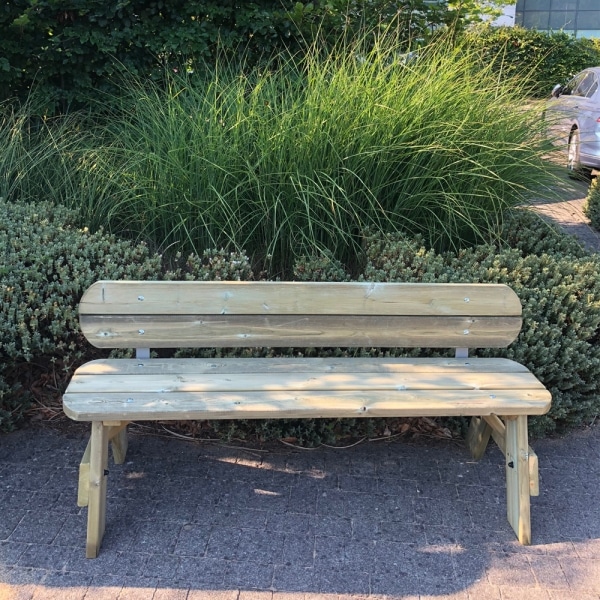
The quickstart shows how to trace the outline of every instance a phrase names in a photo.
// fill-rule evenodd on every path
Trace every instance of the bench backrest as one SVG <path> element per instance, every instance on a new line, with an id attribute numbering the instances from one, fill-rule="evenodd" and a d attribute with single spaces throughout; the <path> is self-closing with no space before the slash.
<path id="1" fill-rule="evenodd" d="M 195 282 L 99 281 L 86 290 L 79 307 L 82 331 L 91 344 L 100 348 L 252 347 L 408 347 L 451 348 L 505 347 L 516 338 L 521 328 L 521 305 L 518 297 L 509 287 L 499 284 L 433 284 L 356 282 L 346 283 L 270 282 Z"/>

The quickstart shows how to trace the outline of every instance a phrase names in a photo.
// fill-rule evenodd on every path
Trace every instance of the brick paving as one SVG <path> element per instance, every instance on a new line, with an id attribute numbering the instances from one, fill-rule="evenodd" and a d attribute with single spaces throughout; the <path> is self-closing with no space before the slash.
<path id="1" fill-rule="evenodd" d="M 367 442 L 349 449 L 300 450 L 281 445 L 247 448 L 132 433 L 126 464 L 110 466 L 106 536 L 98 559 L 84 559 L 86 511 L 76 506 L 77 466 L 87 443 L 87 431 L 78 423 L 58 429 L 31 427 L 0 438 L 0 599 L 137 598 L 160 600 L 342 600 L 381 599 L 522 600 L 600 600 L 600 427 L 577 431 L 565 438 L 531 441 L 540 459 L 541 495 L 532 499 L 532 547 L 519 546 L 505 518 L 504 458 L 493 444 L 479 463 L 471 460 L 463 443 L 430 439 Z"/>
<path id="2" fill-rule="evenodd" d="M 600 252 L 600 233 L 591 227 L 589 220 L 583 213 L 583 209 L 588 189 L 587 182 L 566 180 L 561 188 L 555 190 L 556 198 L 551 201 L 543 200 L 535 202 L 533 208 L 541 215 L 558 225 L 567 233 L 576 237 L 589 250 Z"/>
<path id="3" fill-rule="evenodd" d="M 367 442 L 348 449 L 301 450 L 279 445 L 257 448 L 191 442 L 132 433 L 126 464 L 110 466 L 106 536 L 98 559 L 84 559 L 86 511 L 76 506 L 77 466 L 87 442 L 87 431 L 75 422 L 58 430 L 33 427 L 0 437 L 0 600 L 138 599 L 167 600 L 436 600 L 600 600 L 600 427 L 577 431 L 565 438 L 532 441 L 540 462 L 540 496 L 532 499 L 532 547 L 519 546 L 505 518 L 504 458 L 493 443 L 482 460 L 474 463 L 462 443 L 429 439 Z M 581 212 L 587 188 L 581 183 L 570 183 L 559 202 L 538 202 L 534 208 L 596 251 L 600 251 L 600 235 L 592 229 Z"/>

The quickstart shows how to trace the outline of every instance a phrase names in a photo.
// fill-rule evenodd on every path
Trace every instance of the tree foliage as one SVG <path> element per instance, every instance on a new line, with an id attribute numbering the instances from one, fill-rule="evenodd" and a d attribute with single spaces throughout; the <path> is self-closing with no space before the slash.
<path id="1" fill-rule="evenodd" d="M 161 77 L 164 69 L 193 68 L 198 70 L 214 64 L 219 54 L 242 55 L 247 62 L 254 63 L 281 50 L 295 52 L 312 47 L 316 39 L 325 47 L 350 39 L 364 31 L 391 30 L 406 50 L 428 40 L 433 32 L 450 27 L 461 29 L 467 24 L 478 19 L 490 3 L 474 0 L 322 0 L 296 2 L 289 0 L 254 0 L 250 2 L 235 0 L 73 0 L 10 0 L 3 3 L 0 20 L 0 102 L 9 98 L 25 99 L 34 84 L 47 99 L 53 99 L 62 111 L 85 102 L 91 90 L 114 92 L 114 81 L 120 73 L 126 72 L 153 79 Z"/>

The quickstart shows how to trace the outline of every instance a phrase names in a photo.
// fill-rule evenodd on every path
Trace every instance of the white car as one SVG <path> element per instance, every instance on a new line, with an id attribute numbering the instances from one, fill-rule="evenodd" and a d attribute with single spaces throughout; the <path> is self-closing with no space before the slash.
<path id="1" fill-rule="evenodd" d="M 553 141 L 563 147 L 566 153 L 566 164 L 573 176 L 584 175 L 589 175 L 592 169 L 600 170 L 600 66 L 584 70 L 578 74 L 565 85 L 556 85 L 552 91 L 552 97 L 547 104 L 544 117 L 547 125 L 547 131 Z"/>

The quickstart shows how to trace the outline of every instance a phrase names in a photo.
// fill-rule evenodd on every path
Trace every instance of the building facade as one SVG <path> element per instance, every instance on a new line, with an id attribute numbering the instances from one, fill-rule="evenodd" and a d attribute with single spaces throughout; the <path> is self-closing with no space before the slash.
<path id="1" fill-rule="evenodd" d="M 531 29 L 561 31 L 573 34 L 577 37 L 600 37 L 600 0 L 517 0 L 515 16 L 515 24 Z"/>

